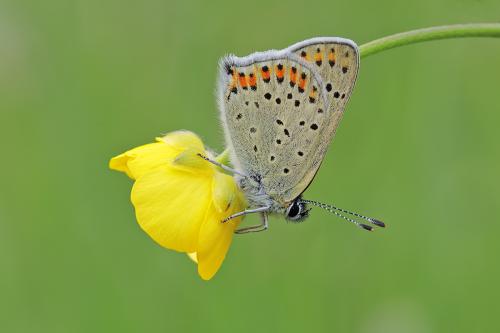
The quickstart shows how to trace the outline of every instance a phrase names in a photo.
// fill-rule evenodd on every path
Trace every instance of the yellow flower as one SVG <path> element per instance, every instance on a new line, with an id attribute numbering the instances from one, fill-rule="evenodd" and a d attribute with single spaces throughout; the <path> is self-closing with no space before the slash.
<path id="1" fill-rule="evenodd" d="M 168 134 L 155 142 L 135 148 L 111 159 L 109 165 L 111 169 L 124 172 L 135 181 L 132 189 L 131 200 L 135 208 L 137 220 L 140 226 L 152 239 L 165 248 L 187 253 L 198 263 L 198 273 L 205 280 L 211 279 L 222 263 L 229 248 L 234 231 L 242 218 L 236 218 L 224 223 L 220 222 L 225 218 L 246 208 L 246 202 L 232 176 L 223 173 L 221 169 L 196 155 L 201 154 L 211 157 L 210 153 L 206 151 L 200 138 L 190 131 L 177 131 Z"/>

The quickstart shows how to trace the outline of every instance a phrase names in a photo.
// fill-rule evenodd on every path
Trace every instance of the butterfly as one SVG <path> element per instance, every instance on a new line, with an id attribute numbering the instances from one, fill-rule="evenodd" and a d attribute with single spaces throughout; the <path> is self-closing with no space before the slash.
<path id="1" fill-rule="evenodd" d="M 355 84 L 360 62 L 358 47 L 352 40 L 334 37 L 322 37 L 305 40 L 284 49 L 253 53 L 245 57 L 231 55 L 221 58 L 218 83 L 218 102 L 226 143 L 230 151 L 233 168 L 222 166 L 234 175 L 249 204 L 249 208 L 226 218 L 225 222 L 235 217 L 253 213 L 261 213 L 262 224 L 237 230 L 238 234 L 268 229 L 268 215 L 275 213 L 284 215 L 287 220 L 298 222 L 303 221 L 309 214 L 308 204 L 323 208 L 367 230 L 373 230 L 370 226 L 343 215 L 345 213 L 365 220 L 377 226 L 384 227 L 384 222 L 330 205 L 303 199 L 302 195 L 314 178 L 322 162 L 339 124 Z"/>

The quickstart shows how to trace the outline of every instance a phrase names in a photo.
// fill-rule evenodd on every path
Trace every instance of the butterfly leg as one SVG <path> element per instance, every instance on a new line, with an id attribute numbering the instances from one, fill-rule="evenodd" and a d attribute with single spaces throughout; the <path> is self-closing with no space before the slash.
<path id="1" fill-rule="evenodd" d="M 201 154 L 198 154 L 198 156 L 211 163 L 223 169 L 224 170 L 234 174 L 237 174 L 243 177 L 247 177 L 248 176 L 244 174 L 219 162 L 216 161 L 209 158 L 208 157 Z"/>
<path id="2" fill-rule="evenodd" d="M 268 229 L 268 216 L 266 212 L 261 212 L 261 217 L 262 223 L 258 225 L 242 228 L 235 231 L 236 234 L 243 234 L 253 232 L 257 232 L 264 231 Z"/>
<path id="3" fill-rule="evenodd" d="M 234 214 L 226 218 L 221 222 L 224 223 L 232 219 L 237 217 L 242 216 L 249 214 L 255 213 L 264 212 L 268 211 L 270 207 L 268 206 L 264 206 L 266 207 L 261 207 L 254 209 L 245 210 Z"/>

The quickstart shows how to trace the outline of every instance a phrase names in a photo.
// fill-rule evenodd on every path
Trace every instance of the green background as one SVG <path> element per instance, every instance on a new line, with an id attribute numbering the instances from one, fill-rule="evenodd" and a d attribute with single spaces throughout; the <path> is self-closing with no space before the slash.
<path id="1" fill-rule="evenodd" d="M 132 182 L 123 174 L 107 170 L 109 158 L 130 148 L 152 141 L 158 134 L 185 128 L 200 134 L 208 145 L 219 151 L 224 149 L 214 96 L 218 58 L 229 52 L 242 56 L 257 50 L 283 47 L 309 37 L 326 35 L 348 37 L 360 44 L 393 33 L 432 25 L 499 20 L 500 4 L 497 0 L 473 1 L 260 1 L 234 2 L 210 1 L 121 1 L 115 0 L 45 1 L 1 0 L 0 5 L 0 298 L 0 331 L 7 332 L 376 332 L 498 332 L 499 276 L 500 120 L 499 93 L 500 71 L 500 39 L 466 39 L 431 42 L 388 51 L 362 60 L 359 80 L 333 145 L 306 196 L 384 219 L 389 228 L 369 234 L 317 208 L 303 225 L 272 218 L 269 232 L 236 237 L 224 264 L 213 280 L 206 282 L 197 277 L 196 266 L 183 255 L 160 248 L 137 227 L 129 197 Z"/>

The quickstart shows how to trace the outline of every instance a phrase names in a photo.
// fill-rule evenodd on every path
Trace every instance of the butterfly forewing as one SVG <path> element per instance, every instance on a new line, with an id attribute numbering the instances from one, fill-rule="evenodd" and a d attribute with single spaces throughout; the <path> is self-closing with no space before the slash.
<path id="1" fill-rule="evenodd" d="M 260 180 L 267 194 L 277 201 L 282 203 L 289 202 L 302 193 L 312 180 L 319 167 L 340 119 L 345 104 L 352 90 L 358 66 L 356 49 L 349 44 L 321 43 L 299 44 L 285 50 L 259 53 L 243 58 L 229 57 L 224 59 L 221 74 L 219 92 L 222 111 L 222 118 L 226 133 L 226 138 L 233 154 L 233 163 L 246 173 Z M 351 57 L 337 57 L 333 67 L 328 62 L 329 50 L 333 48 L 338 52 L 352 52 Z M 345 64 L 350 69 L 343 73 L 339 63 Z M 314 51 L 322 55 L 322 63 L 313 55 Z M 327 88 L 326 83 L 331 84 L 336 90 Z"/>

